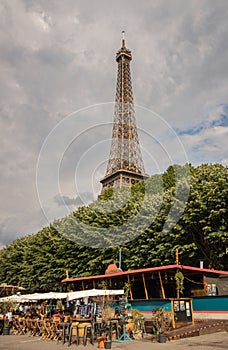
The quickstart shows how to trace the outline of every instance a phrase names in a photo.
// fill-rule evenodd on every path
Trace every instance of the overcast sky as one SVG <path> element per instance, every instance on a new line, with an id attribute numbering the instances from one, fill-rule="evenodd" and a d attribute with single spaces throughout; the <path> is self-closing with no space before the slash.
<path id="1" fill-rule="evenodd" d="M 133 59 L 131 64 L 133 88 L 136 107 L 136 116 L 145 167 L 148 174 L 162 172 L 172 163 L 183 164 L 187 161 L 194 165 L 218 162 L 227 165 L 228 109 L 228 1 L 200 0 L 145 0 L 130 1 L 76 0 L 0 0 L 0 60 L 1 160 L 1 191 L 0 246 L 10 243 L 14 239 L 37 231 L 48 224 L 49 220 L 63 216 L 77 207 L 92 200 L 100 191 L 99 180 L 105 173 L 109 152 L 113 115 L 117 67 L 115 55 L 121 44 L 121 31 L 126 30 L 126 46 L 132 50 Z"/>

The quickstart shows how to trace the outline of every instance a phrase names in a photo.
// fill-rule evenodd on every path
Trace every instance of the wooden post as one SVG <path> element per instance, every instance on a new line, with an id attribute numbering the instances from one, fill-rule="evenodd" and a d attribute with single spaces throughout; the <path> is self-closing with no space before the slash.
<path id="1" fill-rule="evenodd" d="M 128 281 L 130 288 L 129 287 L 130 295 L 130 300 L 133 300 L 133 298 L 131 286 L 130 276 L 128 275 L 127 274 Z"/>
<path id="2" fill-rule="evenodd" d="M 82 281 L 82 290 L 86 289 L 84 287 L 84 281 Z"/>
<path id="3" fill-rule="evenodd" d="M 207 286 L 206 280 L 206 276 L 207 275 L 203 274 L 203 279 L 204 293 L 206 297 L 208 295 Z"/>
<path id="4" fill-rule="evenodd" d="M 145 277 L 144 273 L 142 273 L 142 277 L 144 286 L 145 295 L 147 300 L 148 300 L 148 293 L 146 285 Z"/>
<path id="5" fill-rule="evenodd" d="M 160 283 L 162 294 L 162 298 L 165 299 L 165 293 L 162 280 L 160 271 L 158 271 L 158 272 Z"/>
<path id="6" fill-rule="evenodd" d="M 195 321 L 194 316 L 193 307 L 192 298 L 190 301 L 190 305 L 192 317 L 192 323 L 194 326 Z"/>
<path id="7" fill-rule="evenodd" d="M 94 279 L 93 281 L 93 288 L 95 289 L 96 288 L 95 281 Z"/>
<path id="8" fill-rule="evenodd" d="M 172 309 L 171 313 L 172 319 L 172 327 L 175 328 L 176 326 L 175 322 L 174 307 L 174 302 L 172 299 L 171 303 Z"/>
<path id="9" fill-rule="evenodd" d="M 179 252 L 177 247 L 176 250 L 176 264 L 179 265 Z"/>

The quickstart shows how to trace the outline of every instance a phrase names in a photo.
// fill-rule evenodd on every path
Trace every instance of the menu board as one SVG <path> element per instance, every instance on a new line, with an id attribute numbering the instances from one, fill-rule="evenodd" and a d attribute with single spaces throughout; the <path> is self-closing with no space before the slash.
<path id="1" fill-rule="evenodd" d="M 173 300 L 173 309 L 175 322 L 191 322 L 192 320 L 192 313 L 190 300 Z"/>

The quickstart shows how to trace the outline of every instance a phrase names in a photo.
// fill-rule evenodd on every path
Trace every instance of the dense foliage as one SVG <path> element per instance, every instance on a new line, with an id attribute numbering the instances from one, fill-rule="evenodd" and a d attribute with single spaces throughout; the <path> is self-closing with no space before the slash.
<path id="1" fill-rule="evenodd" d="M 22 286 L 31 292 L 61 289 L 61 279 L 65 278 L 68 269 L 70 276 L 79 276 L 103 273 L 109 263 L 118 261 L 119 245 L 122 249 L 122 269 L 129 269 L 165 265 L 175 262 L 175 249 L 179 249 L 180 264 L 199 266 L 199 260 L 203 260 L 205 267 L 224 269 L 228 268 L 226 249 L 228 240 L 227 219 L 228 197 L 227 190 L 228 168 L 219 164 L 209 165 L 205 164 L 195 168 L 191 166 L 170 166 L 164 174 L 151 176 L 145 183 L 138 183 L 129 190 L 123 189 L 116 191 L 108 190 L 89 206 L 80 208 L 69 216 L 53 223 L 36 234 L 18 239 L 0 251 L 0 283 L 4 282 Z"/>

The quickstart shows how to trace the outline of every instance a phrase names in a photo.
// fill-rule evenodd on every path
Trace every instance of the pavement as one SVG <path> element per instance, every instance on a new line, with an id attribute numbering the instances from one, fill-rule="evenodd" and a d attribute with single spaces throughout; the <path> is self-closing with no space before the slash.
<path id="1" fill-rule="evenodd" d="M 135 341 L 123 343 L 112 342 L 112 349 L 119 350 L 164 350 L 162 349 L 171 350 L 220 350 L 228 348 L 228 332 L 218 332 L 216 333 L 193 337 L 176 340 L 169 341 L 165 343 L 156 343 L 149 341 Z M 74 343 L 68 348 L 68 344 L 64 344 L 55 342 L 56 341 L 43 340 L 39 337 L 30 337 L 26 335 L 0 335 L 0 350 L 68 350 L 66 349 L 73 350 L 83 350 L 81 349 L 93 350 L 97 349 L 97 342 L 95 345 L 87 344 L 85 348 L 83 345 L 76 346 Z"/>

